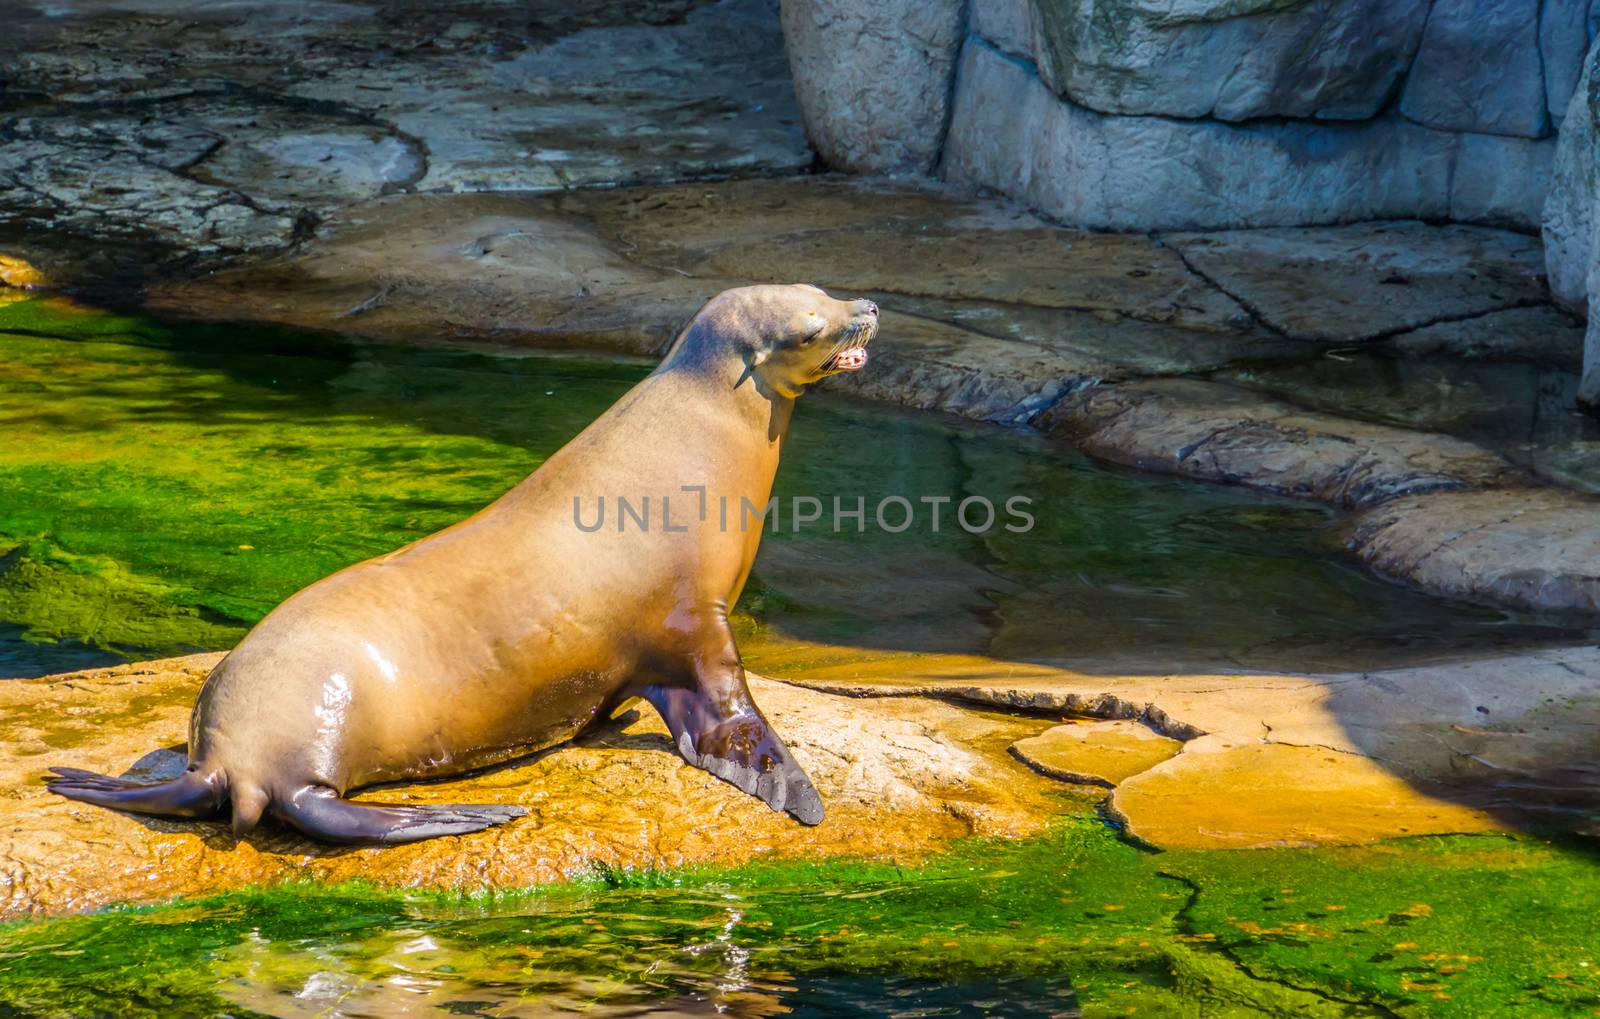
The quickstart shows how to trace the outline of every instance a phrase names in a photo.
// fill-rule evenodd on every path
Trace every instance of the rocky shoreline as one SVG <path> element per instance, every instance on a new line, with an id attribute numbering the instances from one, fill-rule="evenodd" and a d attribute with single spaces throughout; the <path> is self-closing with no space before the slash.
<path id="1" fill-rule="evenodd" d="M 0 919 L 160 901 L 306 877 L 467 892 L 540 886 L 594 869 L 647 870 L 772 858 L 918 861 L 965 836 L 1023 838 L 1099 797 L 1131 838 L 1165 850 L 1362 844 L 1415 834 L 1504 831 L 1533 826 L 1593 829 L 1596 780 L 1591 752 L 1600 729 L 1600 650 L 1576 649 L 1359 674 L 1099 676 L 1012 661 L 931 655 L 879 664 L 846 663 L 783 682 L 757 679 L 756 693 L 821 791 L 830 814 L 822 826 L 805 829 L 676 757 L 655 714 L 644 708 L 569 744 L 464 778 L 373 789 L 370 800 L 517 803 L 530 815 L 485 833 L 378 850 L 323 846 L 271 824 L 236 844 L 223 823 L 144 818 L 74 803 L 47 793 L 40 778 L 50 766 L 76 766 L 150 780 L 181 769 L 189 708 L 217 653 L 0 684 L 0 737 L 11 750 L 1 761 Z"/>

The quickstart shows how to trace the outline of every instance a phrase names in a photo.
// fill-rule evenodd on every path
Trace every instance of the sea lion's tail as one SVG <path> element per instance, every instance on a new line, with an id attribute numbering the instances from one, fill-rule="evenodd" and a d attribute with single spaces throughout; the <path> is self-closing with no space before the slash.
<path id="1" fill-rule="evenodd" d="M 391 845 L 441 836 L 477 832 L 526 814 L 525 808 L 511 805 L 481 804 L 373 804 L 345 801 L 334 789 L 317 785 L 306 785 L 289 796 L 277 797 L 245 781 L 232 788 L 224 770 L 195 766 L 170 781 L 146 786 L 74 768 L 51 768 L 46 788 L 60 796 L 107 808 L 160 816 L 193 818 L 216 817 L 231 799 L 231 821 L 235 838 L 250 833 L 266 811 L 308 835 L 319 840 L 351 844 Z"/>
<path id="2" fill-rule="evenodd" d="M 228 797 L 226 774 L 219 769 L 207 771 L 193 767 L 174 779 L 153 785 L 145 785 L 74 768 L 57 767 L 50 769 L 54 776 L 46 780 L 49 791 L 70 799 L 113 809 L 170 817 L 206 817 L 216 815 Z"/>

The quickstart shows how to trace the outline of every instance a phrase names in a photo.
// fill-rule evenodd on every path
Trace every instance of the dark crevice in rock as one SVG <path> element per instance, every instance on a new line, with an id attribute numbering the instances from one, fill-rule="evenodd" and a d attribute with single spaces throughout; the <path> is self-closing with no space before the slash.
<path id="1" fill-rule="evenodd" d="M 787 684 L 845 697 L 864 698 L 927 698 L 966 707 L 980 707 L 1029 717 L 1050 718 L 1058 721 L 1064 717 L 1092 720 L 1120 720 L 1141 722 L 1159 735 L 1184 742 L 1207 735 L 1204 730 L 1174 718 L 1155 703 L 1135 703 L 1110 693 L 1101 693 L 1091 698 L 1071 692 L 1009 690 L 1004 688 L 916 686 L 902 688 L 848 685 L 812 680 L 803 682 L 774 677 L 768 677 Z"/>
<path id="2" fill-rule="evenodd" d="M 1198 268 L 1181 247 L 1167 243 L 1160 234 L 1152 233 L 1150 238 L 1163 248 L 1173 251 L 1187 270 L 1198 279 L 1207 284 L 1217 292 L 1229 298 L 1246 312 L 1256 325 L 1278 336 L 1290 339 L 1298 339 L 1271 321 L 1260 308 L 1254 305 L 1241 295 L 1230 290 L 1216 279 Z"/>
<path id="3" fill-rule="evenodd" d="M 1363 346 L 1378 343 L 1423 329 L 1439 325 L 1465 322 L 1516 309 L 1552 306 L 1548 299 L 1521 298 L 1501 305 L 1454 315 L 1443 315 L 1412 325 L 1407 325 L 1377 332 L 1361 339 L 1358 343 Z"/>
<path id="4" fill-rule="evenodd" d="M 1200 939 L 1209 932 L 1200 930 L 1193 920 L 1193 911 L 1202 893 L 1200 885 L 1188 877 L 1165 870 L 1157 870 L 1158 875 L 1172 880 L 1186 887 L 1190 894 L 1181 908 L 1174 914 L 1173 923 L 1183 933 L 1195 938 L 1197 945 L 1218 953 L 1229 960 L 1243 976 L 1261 983 L 1311 995 L 1333 1005 L 1368 1009 L 1370 1015 L 1387 1019 L 1402 1019 L 1402 1014 L 1388 1004 L 1374 998 L 1347 997 L 1335 994 L 1325 988 L 1297 983 L 1280 977 L 1269 976 L 1258 971 L 1242 958 L 1235 949 L 1217 941 Z"/>
<path id="5" fill-rule="evenodd" d="M 956 102 L 956 94 L 960 78 L 961 58 L 969 36 L 976 35 L 970 32 L 972 0 L 963 0 L 957 16 L 956 44 L 946 84 L 944 113 L 938 129 L 938 141 L 928 170 L 929 174 L 938 175 L 942 170 L 945 151 Z"/>

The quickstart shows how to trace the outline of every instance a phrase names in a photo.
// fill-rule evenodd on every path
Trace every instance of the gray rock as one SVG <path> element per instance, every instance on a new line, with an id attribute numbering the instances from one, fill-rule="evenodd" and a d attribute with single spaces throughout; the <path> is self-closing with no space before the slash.
<path id="1" fill-rule="evenodd" d="M 1460 222 L 1478 222 L 1527 228 L 1537 227 L 1549 189 L 1557 139 L 1553 134 L 1541 140 L 1489 134 L 1463 133 L 1443 136 L 1451 141 L 1453 175 L 1447 183 L 1449 219 Z"/>
<path id="2" fill-rule="evenodd" d="M 1093 358 L 1135 375 L 1180 375 L 1219 369 L 1237 361 L 1263 361 L 1303 356 L 1305 344 L 1258 327 L 1243 312 L 1237 323 L 1150 321 L 1135 316 L 1157 311 L 1132 292 L 1126 308 L 1120 310 L 1098 309 L 1091 311 L 959 299 L 895 296 L 879 302 L 920 316 L 945 321 L 998 339 L 1019 340 L 1071 356 Z"/>
<path id="3" fill-rule="evenodd" d="M 1432 226 L 1412 220 L 1322 228 L 1289 228 L 1164 236 L 1182 254 L 1187 264 L 1247 306 L 1270 327 L 1294 338 L 1326 343 L 1354 343 L 1431 323 L 1544 301 L 1543 255 L 1537 238 L 1498 229 L 1461 225 Z"/>
<path id="4" fill-rule="evenodd" d="M 1571 442 L 1532 447 L 1525 456 L 1526 466 L 1537 476 L 1557 485 L 1600 497 L 1600 440 L 1576 440 Z"/>
<path id="5" fill-rule="evenodd" d="M 1058 93 L 1099 112 L 1217 118 L 1232 121 L 1271 116 L 1365 119 L 1374 116 L 1387 101 L 1418 45 L 1429 5 L 1417 0 L 1191 0 L 1159 4 L 1122 0 L 1037 0 L 1038 62 L 1047 81 Z"/>
<path id="6" fill-rule="evenodd" d="M 151 258 L 184 253 L 205 257 L 274 250 L 289 245 L 295 230 L 294 218 L 261 208 L 230 188 L 198 180 L 182 172 L 216 144 L 201 131 L 175 131 L 163 125 L 140 125 L 136 116 L 114 114 L 86 124 L 67 118 L 21 118 L 4 125 L 8 141 L 0 147 L 0 207 L 13 224 L 28 230 L 152 244 Z"/>
<path id="7" fill-rule="evenodd" d="M 1544 210 L 1543 229 L 1548 277 L 1553 296 L 1561 304 L 1588 317 L 1579 400 L 1600 408 L 1600 317 L 1594 304 L 1600 297 L 1600 218 L 1595 215 L 1595 205 L 1600 189 L 1600 96 L 1595 93 L 1600 84 L 1600 44 L 1589 52 L 1582 75 L 1570 101 L 1560 137 L 1552 189 Z"/>
<path id="8" fill-rule="evenodd" d="M 948 107 L 950 81 L 962 32 L 962 0 L 884 0 L 867 4 L 852 0 L 783 0 L 781 7 L 784 37 L 799 103 L 809 137 L 824 160 L 832 166 L 859 172 L 930 172 L 939 154 Z"/>
<path id="9" fill-rule="evenodd" d="M 946 179 L 996 189 L 1076 226 L 1115 230 L 1254 227 L 1420 216 L 1439 220 L 1462 216 L 1530 226 L 1537 221 L 1555 148 L 1551 142 L 1493 138 L 1487 145 L 1389 117 L 1358 125 L 1305 122 L 1271 122 L 1248 125 L 1173 120 L 1163 117 L 1109 117 L 1060 100 L 1028 70 L 981 41 L 966 45 L 944 157 Z"/>
<path id="10" fill-rule="evenodd" d="M 1430 130 L 1389 115 L 1360 125 L 1280 120 L 1244 125 L 1153 117 L 1108 116 L 1062 101 L 1029 70 L 979 40 L 966 45 L 942 166 L 947 180 L 999 190 L 1072 225 L 1115 230 L 1255 227 L 1405 217 L 1466 218 L 1523 225 L 1536 224 L 1546 191 L 1554 142 L 1511 138 L 1485 139 Z"/>
<path id="11" fill-rule="evenodd" d="M 743 172 L 779 172 L 803 170 L 814 161 L 799 119 L 775 11 L 767 0 L 732 0 L 691 9 L 677 24 L 592 24 L 542 45 L 490 60 L 478 39 L 429 62 L 345 61 L 291 84 L 292 95 L 374 111 L 427 148 L 429 166 L 417 185 L 421 190 L 498 191 L 662 182 Z"/>
<path id="12" fill-rule="evenodd" d="M 1377 571 L 1461 599 L 1547 611 L 1600 612 L 1600 503 L 1593 498 L 1553 489 L 1510 488 L 1493 491 L 1431 494 L 1397 500 L 1356 517 L 1350 529 L 1349 547 Z"/>
<path id="13" fill-rule="evenodd" d="M 1559 138 L 1554 164 L 1550 192 L 1543 210 L 1542 229 L 1549 286 L 1554 300 L 1578 314 L 1587 313 L 1588 276 L 1593 250 L 1593 211 L 1597 187 L 1596 168 L 1596 123 L 1590 96 L 1594 65 L 1600 52 L 1591 53 L 1570 100 Z"/>
<path id="14" fill-rule="evenodd" d="M 1089 387 L 1063 400 L 1040 416 L 1036 424 L 1050 434 L 1075 444 L 1093 456 L 1138 469 L 1203 480 L 1234 483 L 1277 494 L 1315 499 L 1345 508 L 1374 505 L 1404 494 L 1508 483 L 1519 476 L 1502 459 L 1486 449 L 1461 440 L 1303 410 L 1269 397 L 1228 386 L 1188 379 L 1165 379 Z"/>
<path id="15" fill-rule="evenodd" d="M 970 0 L 969 17 L 971 30 L 1003 51 L 1032 60 L 1035 52 L 1032 7 L 1031 0 Z"/>
<path id="16" fill-rule="evenodd" d="M 1546 134 L 1549 121 L 1539 40 L 1540 0 L 1434 0 L 1419 50 L 1401 98 L 1400 111 L 1407 117 L 1423 125 L 1443 130 L 1479 132 L 1537 138 Z"/>
<path id="17" fill-rule="evenodd" d="M 6 37 L 6 113 L 0 117 L 0 220 L 100 240 L 155 240 L 178 260 L 281 248 L 347 204 L 396 190 L 531 190 L 800 171 L 814 162 L 795 103 L 774 0 L 614 0 L 579 5 L 560 0 L 471 0 L 423 6 L 396 0 L 306 4 L 284 0 L 250 0 L 199 6 L 174 0 L 120 0 L 106 5 L 19 0 Z"/>
<path id="18" fill-rule="evenodd" d="M 1567 314 L 1548 304 L 1499 311 L 1468 319 L 1443 321 L 1395 336 L 1387 343 L 1393 350 L 1408 358 L 1429 358 L 1440 355 L 1474 361 L 1524 361 L 1575 372 L 1581 368 L 1584 328 Z"/>
<path id="19" fill-rule="evenodd" d="M 1554 124 L 1560 126 L 1582 71 L 1585 54 L 1595 37 L 1600 17 L 1600 5 L 1590 0 L 1544 0 L 1539 27 L 1539 46 L 1543 61 L 1547 110 Z"/>

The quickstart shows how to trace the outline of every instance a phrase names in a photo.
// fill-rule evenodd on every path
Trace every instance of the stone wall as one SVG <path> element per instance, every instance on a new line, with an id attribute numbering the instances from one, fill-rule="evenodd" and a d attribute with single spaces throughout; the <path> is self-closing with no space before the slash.
<path id="1" fill-rule="evenodd" d="M 858 172 L 925 173 L 1003 192 L 1069 225 L 1114 230 L 1242 228 L 1405 218 L 1484 222 L 1545 231 L 1553 291 L 1564 304 L 1582 311 L 1600 284 L 1593 233 L 1598 102 L 1583 71 L 1600 16 L 1597 0 L 782 0 L 787 45 L 807 131 L 826 163 Z M 1600 334 L 1591 331 L 1587 398 L 1600 402 Z"/>
<path id="2" fill-rule="evenodd" d="M 1556 301 L 1588 317 L 1583 374 L 1578 397 L 1586 403 L 1600 407 L 1600 307 L 1595 307 L 1600 298 L 1600 245 L 1596 244 L 1594 211 L 1600 180 L 1597 176 L 1597 142 L 1600 131 L 1600 44 L 1590 51 L 1581 78 L 1565 113 L 1556 159 L 1553 185 L 1544 212 L 1543 233 L 1549 282 Z"/>

